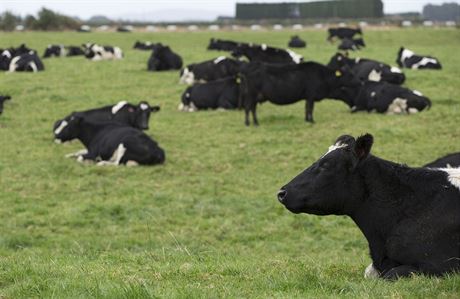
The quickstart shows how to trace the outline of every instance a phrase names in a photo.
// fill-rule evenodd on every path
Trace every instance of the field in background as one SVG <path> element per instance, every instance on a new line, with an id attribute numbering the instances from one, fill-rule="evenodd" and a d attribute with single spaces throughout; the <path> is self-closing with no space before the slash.
<path id="1" fill-rule="evenodd" d="M 179 72 L 151 73 L 145 70 L 150 53 L 131 49 L 136 40 L 148 40 L 168 44 L 183 57 L 186 64 L 226 54 L 206 50 L 209 38 L 216 37 L 285 47 L 291 34 L 298 34 L 308 42 L 308 48 L 299 51 L 306 59 L 327 63 L 337 47 L 326 42 L 326 33 L 317 31 L 153 33 L 23 33 L 1 34 L 0 48 L 23 43 L 42 52 L 49 43 L 76 44 L 94 42 L 119 46 L 125 51 L 125 59 L 118 61 L 91 62 L 81 58 L 53 58 L 44 61 L 46 70 L 40 74 L 0 73 L 0 94 L 9 94 L 14 98 L 5 104 L 4 113 L 0 117 L 0 219 L 0 296 L 8 298 L 55 297 L 137 298 L 152 297 L 188 298 L 193 297 L 267 298 L 404 297 L 457 297 L 460 293 L 460 275 L 439 279 L 415 278 L 392 283 L 363 279 L 363 271 L 370 262 L 366 241 L 349 217 L 292 215 L 274 197 L 279 188 L 324 153 L 336 137 L 345 133 L 356 135 L 368 132 L 375 136 L 374 154 L 386 159 L 419 166 L 447 153 L 460 150 L 460 55 L 460 31 L 451 29 L 413 29 L 364 32 L 367 48 L 358 55 L 394 64 L 399 47 L 403 45 L 417 52 L 437 56 L 445 68 L 441 71 L 405 71 L 408 78 L 406 85 L 427 95 L 433 102 L 432 110 L 409 116 L 392 116 L 362 113 L 351 114 L 345 104 L 329 99 L 315 105 L 315 125 L 304 123 L 304 102 L 282 107 L 266 103 L 258 108 L 260 127 L 244 127 L 242 111 L 212 111 L 185 113 L 176 111 L 184 85 L 178 85 Z M 166 165 L 155 167 L 119 168 L 82 165 L 63 156 L 82 148 L 78 141 L 62 145 L 53 144 L 52 127 L 54 121 L 73 111 L 115 103 L 121 100 L 137 101 L 144 100 L 161 106 L 161 112 L 152 116 L 148 133 L 166 150 Z"/>

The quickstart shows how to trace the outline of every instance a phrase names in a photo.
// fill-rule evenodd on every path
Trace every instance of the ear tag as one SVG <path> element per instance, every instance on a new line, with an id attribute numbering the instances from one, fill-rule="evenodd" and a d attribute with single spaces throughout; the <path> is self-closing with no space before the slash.
<path id="1" fill-rule="evenodd" d="M 338 69 L 335 73 L 336 77 L 338 77 L 342 76 L 342 74 Z"/>

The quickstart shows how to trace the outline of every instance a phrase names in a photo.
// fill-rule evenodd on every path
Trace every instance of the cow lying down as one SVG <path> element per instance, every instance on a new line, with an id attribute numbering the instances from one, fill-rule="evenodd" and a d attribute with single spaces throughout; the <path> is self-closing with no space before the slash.
<path id="1" fill-rule="evenodd" d="M 182 96 L 181 104 L 179 105 L 178 109 L 182 111 L 192 112 L 205 109 L 235 109 L 238 107 L 239 97 L 239 85 L 236 79 L 232 77 L 229 78 L 221 79 L 201 84 L 196 84 L 186 89 Z"/>
<path id="2" fill-rule="evenodd" d="M 0 116 L 3 112 L 3 109 L 4 103 L 6 100 L 10 100 L 12 98 L 9 96 L 4 96 L 0 95 Z"/>
<path id="3" fill-rule="evenodd" d="M 107 45 L 103 46 L 96 44 L 87 43 L 82 45 L 84 51 L 85 57 L 93 61 L 106 60 L 116 60 L 121 59 L 123 58 L 123 54 L 122 50 L 118 47 L 108 46 Z"/>
<path id="4" fill-rule="evenodd" d="M 427 164 L 423 166 L 425 167 L 436 168 L 460 168 L 460 152 L 456 153 L 449 154 Z"/>
<path id="5" fill-rule="evenodd" d="M 239 71 L 240 67 L 244 62 L 222 56 L 221 56 L 214 59 L 205 61 L 200 63 L 195 63 L 187 65 L 180 73 L 180 83 L 191 84 L 199 82 L 207 82 L 228 77 L 233 77 L 237 75 Z"/>
<path id="6" fill-rule="evenodd" d="M 322 157 L 280 189 L 277 199 L 292 213 L 305 213 L 319 215 L 347 215 L 355 222 L 368 241 L 372 262 L 365 271 L 365 277 L 379 277 L 387 279 L 396 279 L 414 274 L 439 275 L 460 271 L 460 169 L 446 169 L 412 168 L 376 157 L 370 153 L 373 142 L 372 135 L 367 134 L 356 139 L 351 136 L 341 136 L 337 140 Z"/>
<path id="7" fill-rule="evenodd" d="M 417 55 L 410 50 L 403 47 L 401 47 L 398 53 L 398 56 L 396 61 L 400 67 L 415 69 L 441 69 L 442 67 L 438 59 L 431 56 L 425 56 Z"/>
<path id="8" fill-rule="evenodd" d="M 81 151 L 77 154 L 77 161 L 81 162 L 88 161 L 92 161 L 97 162 L 97 165 L 116 165 L 125 164 L 130 166 L 139 164 L 144 165 L 162 164 L 165 160 L 165 153 L 154 140 L 140 130 L 115 122 L 94 122 L 86 119 L 78 113 L 74 113 L 68 119 L 56 122 L 54 133 L 55 140 L 59 143 L 75 139 L 79 139 L 84 145 L 87 150 Z"/>
<path id="9" fill-rule="evenodd" d="M 43 71 L 44 69 L 44 65 L 35 51 L 30 51 L 30 52 L 19 55 L 12 58 L 9 65 L 9 72 L 34 72 Z"/>

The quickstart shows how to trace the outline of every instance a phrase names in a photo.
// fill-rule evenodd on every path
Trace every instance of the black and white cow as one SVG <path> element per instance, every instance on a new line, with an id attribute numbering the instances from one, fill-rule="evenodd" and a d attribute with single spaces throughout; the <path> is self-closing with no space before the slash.
<path id="1" fill-rule="evenodd" d="M 460 168 L 460 152 L 456 153 L 449 154 L 438 159 L 425 165 L 424 166 L 424 167 L 437 168 Z"/>
<path id="2" fill-rule="evenodd" d="M 148 61 L 147 68 L 148 66 L 148 71 L 157 71 L 176 70 L 181 69 L 183 62 L 181 57 L 177 54 L 171 50 L 169 46 L 165 46 L 160 43 L 155 45 L 154 49 Z"/>
<path id="3" fill-rule="evenodd" d="M 89 59 L 94 61 L 105 60 L 114 60 L 121 59 L 123 58 L 123 54 L 122 50 L 118 47 L 108 46 L 103 46 L 96 44 L 86 43 L 88 44 L 83 44 L 84 54 L 85 52 L 85 57 Z"/>
<path id="4" fill-rule="evenodd" d="M 460 169 L 442 169 L 414 168 L 381 159 L 370 154 L 374 136 L 367 134 L 356 139 L 346 135 L 339 137 L 336 142 L 322 157 L 280 189 L 277 196 L 279 201 L 292 213 L 305 213 L 317 215 L 347 215 L 355 222 L 368 241 L 372 262 L 365 271 L 365 277 L 380 277 L 388 279 L 395 279 L 413 274 L 438 275 L 460 271 Z"/>
<path id="5" fill-rule="evenodd" d="M 438 59 L 430 56 L 423 56 L 417 55 L 413 52 L 408 49 L 401 47 L 398 53 L 398 56 L 396 61 L 400 67 L 415 69 L 441 69 L 442 67 Z"/>
<path id="6" fill-rule="evenodd" d="M 12 72 L 34 72 L 43 71 L 44 67 L 43 63 L 35 51 L 30 51 L 29 53 L 25 53 L 18 56 L 13 57 L 10 62 L 9 67 L 9 71 Z"/>
<path id="7" fill-rule="evenodd" d="M 38 53 L 35 50 L 28 48 L 25 44 L 21 44 L 18 48 L 11 47 L 7 49 L 2 49 L 1 53 L 0 54 L 0 70 L 4 70 L 6 71 L 10 69 L 11 62 L 14 58 L 23 54 L 34 54 Z"/>
<path id="8" fill-rule="evenodd" d="M 211 38 L 207 49 L 210 50 L 229 51 L 234 51 L 237 47 L 239 45 L 246 44 L 244 43 L 240 43 L 233 41 L 227 40 L 223 40 L 212 38 Z"/>
<path id="9" fill-rule="evenodd" d="M 361 28 L 355 28 L 357 29 L 344 27 L 342 28 L 329 28 L 328 31 L 328 36 L 327 40 L 331 42 L 332 42 L 334 37 L 336 37 L 340 39 L 341 40 L 345 38 L 353 39 L 353 37 L 357 34 L 358 34 L 362 35 L 362 31 Z"/>
<path id="10" fill-rule="evenodd" d="M 200 84 L 196 84 L 186 89 L 182 96 L 181 104 L 179 106 L 179 110 L 183 111 L 192 112 L 204 109 L 236 109 L 239 105 L 239 85 L 236 78 L 232 77 L 226 78 Z"/>
<path id="11" fill-rule="evenodd" d="M 258 62 L 275 63 L 293 63 L 297 64 L 303 62 L 303 57 L 300 55 L 288 49 L 282 49 L 278 48 L 270 47 L 265 44 L 259 45 L 252 45 L 244 44 L 239 46 L 230 54 L 236 58 L 245 57 L 252 62 L 260 61 Z"/>
<path id="12" fill-rule="evenodd" d="M 142 130 L 149 130 L 149 124 L 150 114 L 160 110 L 160 106 L 150 106 L 148 102 L 142 101 L 137 105 L 131 104 L 126 101 L 121 101 L 115 105 L 111 105 L 79 112 L 74 112 L 88 120 L 93 121 L 112 121 L 117 122 Z M 64 118 L 63 120 L 68 120 L 72 114 Z"/>
<path id="13" fill-rule="evenodd" d="M 85 55 L 85 54 L 82 48 L 78 46 L 66 46 L 67 56 L 71 57 L 72 56 L 81 56 Z"/>
<path id="14" fill-rule="evenodd" d="M 55 56 L 55 57 L 74 56 L 84 55 L 84 51 L 79 47 L 75 46 L 69 46 L 67 47 L 63 45 L 48 45 L 43 56 L 43 58 L 47 58 Z"/>
<path id="15" fill-rule="evenodd" d="M 361 86 L 353 87 L 342 87 L 334 91 L 334 96 L 343 100 L 351 107 L 352 112 L 363 111 L 391 114 L 415 114 L 431 107 L 431 101 L 421 93 L 419 91 L 413 90 L 397 85 L 386 82 L 379 82 L 365 81 Z"/>
<path id="16" fill-rule="evenodd" d="M 366 46 L 364 40 L 361 38 L 356 39 L 344 38 L 338 47 L 339 50 L 347 51 L 352 50 L 350 51 L 355 51 L 360 50 L 360 49 L 365 47 Z"/>
<path id="17" fill-rule="evenodd" d="M 293 48 L 305 48 L 306 46 L 306 42 L 299 37 L 298 35 L 293 35 L 288 43 L 288 47 Z"/>
<path id="18" fill-rule="evenodd" d="M 88 120 L 78 113 L 74 113 L 67 119 L 59 121 L 55 124 L 54 134 L 55 140 L 58 143 L 69 141 L 75 139 L 79 139 L 84 145 L 87 150 L 81 151 L 76 155 L 79 162 L 90 161 L 97 161 L 99 165 L 118 165 L 122 164 L 131 165 L 151 165 L 164 163 L 165 159 L 165 154 L 158 144 L 142 131 L 132 127 L 116 122 L 96 122 Z"/>
<path id="19" fill-rule="evenodd" d="M 11 98 L 11 97 L 7 95 L 8 96 L 4 96 L 0 95 L 0 114 L 4 113 L 3 112 L 3 109 L 4 103 L 6 100 L 10 100 Z"/>
<path id="20" fill-rule="evenodd" d="M 332 57 L 328 65 L 331 69 L 340 70 L 344 67 L 349 67 L 354 74 L 362 81 L 374 81 L 378 82 L 383 81 L 399 85 L 404 83 L 405 79 L 405 76 L 399 68 L 391 66 L 381 62 L 369 59 L 358 58 L 352 59 L 340 53 L 338 53 Z"/>
<path id="21" fill-rule="evenodd" d="M 134 49 L 143 50 L 153 50 L 156 45 L 155 43 L 149 42 L 150 41 L 144 42 L 136 41 L 133 47 Z"/>
<path id="22" fill-rule="evenodd" d="M 249 112 L 251 111 L 253 119 L 254 125 L 258 125 L 256 114 L 256 108 L 257 104 L 266 101 L 279 105 L 285 105 L 294 103 L 302 100 L 306 100 L 305 113 L 305 119 L 309 122 L 313 122 L 313 113 L 314 103 L 325 98 L 335 98 L 335 92 L 345 85 L 351 87 L 360 85 L 360 81 L 350 72 L 345 72 L 335 71 L 323 65 L 313 62 L 307 62 L 298 64 L 275 64 L 251 63 L 242 69 L 241 74 L 241 98 L 245 108 L 245 124 L 249 126 Z"/>
<path id="23" fill-rule="evenodd" d="M 240 67 L 244 62 L 222 56 L 217 58 L 199 63 L 187 65 L 180 73 L 180 83 L 191 84 L 198 82 L 206 82 L 224 78 L 229 77 L 234 77 L 238 74 Z"/>

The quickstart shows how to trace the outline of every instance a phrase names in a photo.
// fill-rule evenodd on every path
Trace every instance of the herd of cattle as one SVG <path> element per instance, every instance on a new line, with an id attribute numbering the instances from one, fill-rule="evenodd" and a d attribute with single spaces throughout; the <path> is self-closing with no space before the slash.
<path id="1" fill-rule="evenodd" d="M 365 270 L 365 275 L 392 279 L 418 273 L 437 275 L 460 270 L 460 161 L 460 153 L 451 154 L 418 168 L 413 168 L 380 159 L 370 154 L 374 137 L 368 134 L 356 139 L 350 136 L 341 136 L 325 155 L 286 185 L 278 192 L 278 200 L 293 213 L 349 215 L 363 232 L 369 243 L 373 263 Z M 245 125 L 250 125 L 250 113 L 254 125 L 258 125 L 256 110 L 257 104 L 266 101 L 279 105 L 285 105 L 305 100 L 305 121 L 313 122 L 314 103 L 327 98 L 341 101 L 348 105 L 351 112 L 364 111 L 391 114 L 413 114 L 431 108 L 431 101 L 420 92 L 403 87 L 406 77 L 400 68 L 423 69 L 441 69 L 441 65 L 435 57 L 418 55 L 402 47 L 397 54 L 398 68 L 376 60 L 348 57 L 348 52 L 334 54 L 327 65 L 311 61 L 304 62 L 302 56 L 288 49 L 212 38 L 207 49 L 230 52 L 230 57 L 220 56 L 213 59 L 184 66 L 182 58 L 169 47 L 160 43 L 136 42 L 133 48 L 152 52 L 147 64 L 148 71 L 180 70 L 180 83 L 189 85 L 182 94 L 178 110 L 190 112 L 205 109 L 245 109 Z M 136 105 L 123 101 L 113 105 L 73 113 L 55 122 L 53 130 L 56 143 L 79 139 L 84 146 L 83 150 L 67 155 L 81 161 L 93 161 L 100 165 L 153 165 L 165 162 L 165 151 L 149 136 L 142 131 L 148 129 L 150 115 L 161 109 L 143 101 Z M 94 61 L 124 58 L 121 48 L 88 43 L 81 47 L 75 46 L 49 45 L 42 57 L 82 55 Z M 1 50 L 0 69 L 10 71 L 40 71 L 45 69 L 36 51 L 23 46 Z M 338 49 L 355 50 L 365 46 L 363 38 L 354 39 L 355 34 L 362 34 L 361 29 L 345 28 L 329 29 L 328 40 L 332 42 L 335 37 L 343 40 Z M 294 35 L 288 43 L 291 48 L 306 47 L 306 42 Z M 3 110 L 3 101 L 10 100 L 10 96 L 0 96 L 0 114 Z"/>

